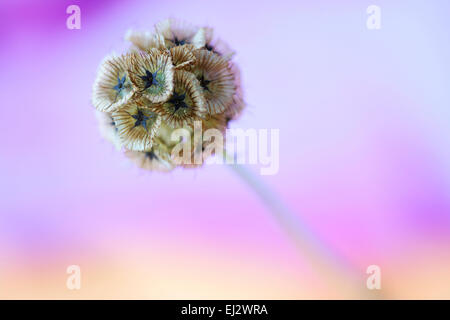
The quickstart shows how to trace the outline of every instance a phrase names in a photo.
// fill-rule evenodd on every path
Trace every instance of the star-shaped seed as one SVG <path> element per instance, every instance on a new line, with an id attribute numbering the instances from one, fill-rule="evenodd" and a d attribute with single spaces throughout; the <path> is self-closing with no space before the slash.
<path id="1" fill-rule="evenodd" d="M 186 40 L 184 39 L 178 39 L 177 36 L 174 35 L 174 39 L 173 40 L 169 40 L 176 46 L 180 46 L 186 44 Z"/>
<path id="2" fill-rule="evenodd" d="M 207 91 L 210 91 L 208 87 L 208 86 L 211 82 L 211 80 L 207 80 L 203 77 L 205 76 L 203 74 L 199 80 L 202 88 Z"/>
<path id="3" fill-rule="evenodd" d="M 155 159 L 158 160 L 158 156 L 152 151 L 147 152 L 145 153 L 145 157 L 151 160 Z"/>
<path id="4" fill-rule="evenodd" d="M 118 84 L 113 87 L 113 89 L 119 93 L 120 93 L 120 92 L 123 88 L 125 83 L 126 77 L 126 76 L 125 74 L 121 80 L 119 76 L 117 80 Z"/>
<path id="5" fill-rule="evenodd" d="M 174 91 L 173 95 L 172 96 L 168 102 L 172 104 L 173 105 L 175 109 L 174 112 L 176 112 L 181 108 L 188 108 L 188 106 L 185 102 L 184 100 L 185 98 L 185 94 L 179 94 Z"/>
<path id="6" fill-rule="evenodd" d="M 154 116 L 148 116 L 144 114 L 141 110 L 138 110 L 138 112 L 136 115 L 132 115 L 132 117 L 136 120 L 134 126 L 134 127 L 143 126 L 147 132 L 147 120 L 148 120 Z"/>
<path id="7" fill-rule="evenodd" d="M 145 82 L 145 86 L 143 90 L 145 90 L 149 88 L 153 85 L 159 85 L 159 83 L 156 78 L 157 74 L 159 70 L 153 73 L 147 70 L 145 70 L 145 74 L 146 73 L 144 76 L 140 76 L 141 79 Z"/>

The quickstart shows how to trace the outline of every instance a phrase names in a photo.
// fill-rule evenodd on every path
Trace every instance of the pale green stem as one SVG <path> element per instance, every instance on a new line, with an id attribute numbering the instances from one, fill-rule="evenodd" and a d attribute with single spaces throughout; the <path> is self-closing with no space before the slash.
<path id="1" fill-rule="evenodd" d="M 372 298 L 377 297 L 372 292 L 368 292 L 365 281 L 365 270 L 356 267 L 334 249 L 309 228 L 305 222 L 301 221 L 301 217 L 290 210 L 276 194 L 265 184 L 263 180 L 249 170 L 244 165 L 234 164 L 234 160 L 228 162 L 233 162 L 230 166 L 238 176 L 242 178 L 261 199 L 266 205 L 275 219 L 300 250 L 301 255 L 308 259 L 307 261 L 330 286 L 330 284 L 338 290 L 345 291 L 350 288 L 358 292 L 364 298 Z M 231 160 L 231 157 L 227 156 L 227 159 Z"/>

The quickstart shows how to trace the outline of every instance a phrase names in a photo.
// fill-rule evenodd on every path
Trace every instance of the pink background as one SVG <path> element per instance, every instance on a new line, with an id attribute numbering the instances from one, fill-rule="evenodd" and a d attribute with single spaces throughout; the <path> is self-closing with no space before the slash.
<path id="1" fill-rule="evenodd" d="M 390 298 L 450 298 L 450 55 L 448 1 L 330 1 L 261 1 L 2 1 L 0 5 L 0 82 L 3 143 L 0 152 L 0 298 L 147 298 L 154 299 L 227 298 L 358 298 L 363 296 L 346 287 L 337 288 L 324 280 L 282 230 L 257 195 L 226 166 L 207 166 L 199 170 L 178 170 L 169 174 L 142 172 L 100 137 L 90 99 L 92 85 L 101 59 L 111 51 L 122 52 L 128 46 L 122 38 L 129 27 L 151 29 L 154 23 L 171 16 L 202 25 L 209 25 L 237 51 L 236 60 L 241 66 L 248 108 L 234 128 L 280 128 L 280 169 L 278 175 L 261 177 L 332 250 L 336 250 L 365 276 L 367 265 L 381 266 L 383 296 Z M 82 288 L 78 292 L 66 289 L 66 267 L 73 264 L 82 267 Z M 366 8 L 373 3 L 382 7 L 381 30 L 373 31 L 366 29 Z M 66 29 L 66 8 L 73 3 L 81 7 L 81 30 Z M 249 166 L 257 175 L 258 167 Z"/>

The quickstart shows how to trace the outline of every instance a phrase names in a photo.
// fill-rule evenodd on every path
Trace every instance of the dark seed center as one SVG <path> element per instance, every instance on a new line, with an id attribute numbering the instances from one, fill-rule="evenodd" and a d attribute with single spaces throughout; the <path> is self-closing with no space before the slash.
<path id="1" fill-rule="evenodd" d="M 145 115 L 141 110 L 138 110 L 138 112 L 136 115 L 132 115 L 132 116 L 135 120 L 135 121 L 134 127 L 143 126 L 147 131 L 147 121 L 148 119 L 149 121 L 150 117 Z"/>
<path id="2" fill-rule="evenodd" d="M 120 77 L 116 80 L 119 80 L 117 81 L 117 85 L 116 85 L 112 88 L 118 93 L 122 92 L 121 91 L 124 87 L 125 82 L 126 78 L 126 76 L 123 76 L 122 80 Z"/>
<path id="3" fill-rule="evenodd" d="M 158 157 L 152 150 L 150 151 L 145 153 L 145 157 L 150 159 L 151 160 L 158 159 Z"/>
<path id="4" fill-rule="evenodd" d="M 210 91 L 208 86 L 211 82 L 210 80 L 206 80 L 204 77 L 204 75 L 202 75 L 200 79 L 198 80 L 200 80 L 200 84 L 204 90 L 209 91 Z"/>
<path id="5" fill-rule="evenodd" d="M 175 92 L 174 92 L 170 100 L 169 101 L 174 107 L 175 108 L 174 112 L 178 111 L 181 108 L 188 108 L 188 106 L 185 102 L 184 100 L 185 98 L 185 94 L 181 94 L 181 95 Z"/>
<path id="6" fill-rule="evenodd" d="M 145 70 L 146 74 L 144 76 L 140 76 L 140 77 L 145 83 L 145 85 L 144 90 L 150 87 L 154 84 L 154 81 L 153 74 L 147 70 Z"/>
<path id="7" fill-rule="evenodd" d="M 174 36 L 174 40 L 172 41 L 176 47 L 177 46 L 178 46 L 186 44 L 186 40 L 184 39 L 178 39 L 177 36 Z"/>

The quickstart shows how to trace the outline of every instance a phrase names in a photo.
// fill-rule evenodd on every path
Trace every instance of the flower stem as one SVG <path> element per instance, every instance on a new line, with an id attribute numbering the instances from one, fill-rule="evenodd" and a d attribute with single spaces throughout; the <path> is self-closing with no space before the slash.
<path id="1" fill-rule="evenodd" d="M 232 161 L 228 161 L 229 165 L 238 176 L 243 179 L 260 198 L 265 204 L 281 227 L 294 242 L 296 246 L 311 265 L 324 279 L 328 285 L 336 286 L 338 289 L 351 288 L 355 289 L 364 296 L 373 298 L 373 295 L 369 295 L 364 278 L 365 270 L 361 270 L 352 264 L 332 247 L 311 230 L 305 222 L 287 206 L 283 202 L 277 195 L 263 180 L 242 165 L 236 164 Z M 228 155 L 227 159 L 232 159 Z"/>

